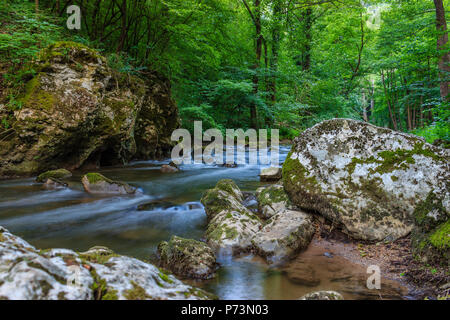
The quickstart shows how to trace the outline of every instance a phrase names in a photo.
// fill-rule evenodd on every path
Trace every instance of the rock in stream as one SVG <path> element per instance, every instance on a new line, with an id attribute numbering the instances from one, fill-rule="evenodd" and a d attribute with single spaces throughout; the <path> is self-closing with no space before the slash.
<path id="1" fill-rule="evenodd" d="M 60 249 L 38 250 L 19 237 L 13 235 L 5 229 L 0 226 L 0 299 L 13 300 L 91 300 L 95 299 L 110 300 L 185 299 L 212 299 L 214 296 L 202 290 L 184 284 L 173 276 L 160 271 L 157 267 L 133 258 L 119 255 L 104 247 L 95 247 L 83 253 L 79 253 L 66 249 Z"/>

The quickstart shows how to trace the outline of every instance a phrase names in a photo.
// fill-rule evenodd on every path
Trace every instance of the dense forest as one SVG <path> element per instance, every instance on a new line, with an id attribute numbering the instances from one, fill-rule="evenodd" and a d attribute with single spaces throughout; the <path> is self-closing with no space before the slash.
<path id="1" fill-rule="evenodd" d="M 450 97 L 450 48 L 447 22 L 450 0 L 0 0 L 0 300 L 216 300 L 243 300 L 450 299 Z M 235 138 L 228 135 L 224 149 L 217 131 L 204 139 L 215 143 L 200 148 L 195 122 L 202 121 L 202 129 L 241 129 L 237 135 L 247 129 L 248 148 L 230 146 Z M 255 129 L 267 129 L 269 139 L 279 134 L 281 145 L 260 143 L 258 153 L 253 146 Z M 194 149 L 186 129 L 194 133 Z"/>
<path id="2" fill-rule="evenodd" d="M 437 139 L 450 140 L 448 87 L 449 75 L 449 47 L 445 12 L 449 5 L 449 0 L 174 0 L 5 0 L 0 2 L 0 70 L 2 77 L 0 98 L 8 109 L 15 110 L 22 106 L 15 96 L 23 88 L 27 74 L 35 71 L 25 67 L 40 50 L 53 42 L 68 39 L 98 48 L 107 56 L 110 66 L 121 72 L 145 77 L 147 70 L 157 71 L 170 79 L 173 93 L 179 107 L 183 127 L 192 129 L 194 120 L 203 120 L 203 128 L 279 128 L 282 138 L 292 138 L 301 131 L 325 119 L 344 117 L 363 120 L 377 125 L 424 136 L 430 143 Z M 74 4 L 81 8 L 81 30 L 67 30 L 66 23 L 68 18 L 67 7 Z M 3 128 L 10 126 L 8 117 L 3 117 L 0 122 Z"/>

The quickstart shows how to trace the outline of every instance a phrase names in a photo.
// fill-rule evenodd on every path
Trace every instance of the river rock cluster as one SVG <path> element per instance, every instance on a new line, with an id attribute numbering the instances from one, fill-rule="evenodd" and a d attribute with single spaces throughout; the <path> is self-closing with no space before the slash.
<path id="1" fill-rule="evenodd" d="M 156 267 L 152 265 L 133 258 L 119 255 L 104 247 L 96 247 L 81 253 L 66 249 L 58 249 L 38 250 L 19 237 L 13 235 L 5 229 L 0 226 L 0 299 L 19 300 L 138 300 L 161 299 L 214 299 L 214 296 L 202 290 L 186 285 L 171 275 L 165 273 Z"/>
<path id="2" fill-rule="evenodd" d="M 424 261 L 448 265 L 450 244 L 449 214 L 450 206 L 450 181 L 449 150 L 430 145 L 420 138 L 371 125 L 367 123 L 345 119 L 333 119 L 319 124 L 305 131 L 294 141 L 294 145 L 283 166 L 282 179 L 279 183 L 264 186 L 256 191 L 257 213 L 245 206 L 244 195 L 232 180 L 222 180 L 212 189 L 206 191 L 201 200 L 208 218 L 208 225 L 205 234 L 206 243 L 218 254 L 237 254 L 243 252 L 252 252 L 264 258 L 270 263 L 278 263 L 286 261 L 308 246 L 315 232 L 315 216 L 319 216 L 338 226 L 352 238 L 369 241 L 392 241 L 412 233 L 413 251 Z"/>
<path id="3" fill-rule="evenodd" d="M 170 138 L 172 131 L 179 126 L 178 112 L 176 105 L 171 97 L 169 82 L 157 73 L 148 73 L 141 78 L 119 73 L 108 66 L 107 60 L 96 51 L 78 43 L 68 42 L 58 42 L 43 50 L 39 56 L 29 68 L 35 71 L 31 78 L 24 79 L 26 87 L 16 100 L 22 107 L 7 116 L 13 120 L 7 135 L 0 140 L 0 178 L 23 176 L 29 176 L 50 170 L 61 168 L 73 170 L 85 165 L 96 166 L 118 164 L 123 164 L 132 159 L 150 159 L 168 155 L 172 145 Z"/>
<path id="4" fill-rule="evenodd" d="M 205 236 L 207 243 L 217 252 L 234 254 L 251 251 L 263 257 L 270 263 L 278 263 L 286 260 L 308 246 L 314 234 L 313 216 L 299 209 L 289 206 L 287 198 L 282 187 L 277 185 L 264 187 L 258 190 L 259 205 L 264 208 L 260 216 L 252 212 L 244 206 L 242 193 L 238 186 L 231 180 L 224 179 L 218 182 L 215 188 L 206 191 L 201 200 L 208 216 L 208 226 Z"/>

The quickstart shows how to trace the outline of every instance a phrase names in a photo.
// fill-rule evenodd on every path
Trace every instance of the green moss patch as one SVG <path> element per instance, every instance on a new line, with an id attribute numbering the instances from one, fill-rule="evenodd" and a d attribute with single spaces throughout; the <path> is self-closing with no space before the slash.
<path id="1" fill-rule="evenodd" d="M 109 183 L 113 183 L 113 181 L 98 173 L 87 173 L 85 176 L 90 184 L 95 184 L 104 181 Z"/>
<path id="2" fill-rule="evenodd" d="M 98 251 L 100 252 L 92 252 L 80 253 L 80 255 L 79 255 L 82 260 L 94 263 L 101 264 L 106 264 L 111 258 L 115 257 L 119 257 L 120 256 L 116 254 L 111 251 L 112 252 L 104 252 Z"/>
<path id="3" fill-rule="evenodd" d="M 201 199 L 201 202 L 204 206 L 209 219 L 212 219 L 216 215 L 224 210 L 230 209 L 232 207 L 232 203 L 228 200 L 228 196 L 235 198 L 234 197 L 234 193 L 229 193 L 229 196 L 221 194 L 222 189 L 215 188 L 211 189 L 205 191 Z"/>
<path id="4" fill-rule="evenodd" d="M 283 185 L 285 186 L 289 184 L 294 185 L 300 184 L 303 187 L 309 190 L 309 191 L 316 192 L 317 189 L 320 188 L 315 177 L 310 175 L 309 171 L 302 165 L 298 159 L 292 159 L 292 150 L 286 159 L 282 169 L 282 173 Z"/>
<path id="5" fill-rule="evenodd" d="M 257 200 L 258 200 L 258 204 L 261 206 L 271 205 L 273 203 L 285 202 L 288 203 L 289 199 L 283 188 L 278 186 L 270 186 L 268 187 L 263 189 L 259 194 Z"/>
<path id="6" fill-rule="evenodd" d="M 106 59 L 100 55 L 97 51 L 87 46 L 80 43 L 68 41 L 60 41 L 51 45 L 39 53 L 39 60 L 42 62 L 57 61 L 66 62 L 64 63 L 72 62 L 76 64 L 78 63 L 95 62 L 101 61 L 106 62 Z"/>
<path id="7" fill-rule="evenodd" d="M 222 190 L 229 193 L 233 196 L 235 195 L 235 191 L 233 190 L 239 190 L 238 186 L 237 186 L 233 180 L 229 179 L 223 179 L 216 183 L 215 189 L 216 188 Z"/>
<path id="8" fill-rule="evenodd" d="M 41 75 L 39 74 L 36 76 L 27 83 L 24 93 L 20 95 L 18 100 L 22 105 L 24 107 L 33 109 L 38 110 L 51 110 L 57 101 L 54 94 L 41 88 Z"/>
<path id="9" fill-rule="evenodd" d="M 69 171 L 65 169 L 57 169 L 59 170 L 54 170 L 48 171 L 39 175 L 36 180 L 36 181 L 41 183 L 45 182 L 48 178 L 52 178 L 60 180 L 66 179 L 71 177 L 72 175 L 73 174 Z"/>
<path id="10" fill-rule="evenodd" d="M 395 170 L 404 170 L 409 168 L 409 164 L 415 164 L 414 155 L 420 155 L 431 158 L 435 161 L 445 161 L 444 158 L 435 153 L 428 148 L 425 148 L 423 141 L 415 144 L 413 149 L 411 150 L 398 149 L 394 151 L 382 151 L 378 153 L 378 158 L 373 157 L 373 156 L 366 159 L 353 158 L 350 164 L 347 165 L 347 169 L 350 174 L 353 174 L 357 164 L 369 164 L 374 163 L 379 165 L 374 169 L 370 169 L 369 172 L 383 174 L 392 172 Z"/>
<path id="11" fill-rule="evenodd" d="M 450 221 L 447 221 L 447 222 L 439 226 L 436 231 L 432 233 L 429 239 L 432 245 L 436 248 L 440 250 L 449 250 L 450 248 Z"/>

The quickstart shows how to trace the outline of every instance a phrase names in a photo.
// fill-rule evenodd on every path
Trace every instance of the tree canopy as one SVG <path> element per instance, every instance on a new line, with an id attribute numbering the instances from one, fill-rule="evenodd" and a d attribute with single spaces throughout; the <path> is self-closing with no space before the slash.
<path id="1" fill-rule="evenodd" d="M 0 59 L 2 63 L 3 87 L 22 84 L 16 72 L 43 47 L 54 41 L 67 38 L 88 44 L 104 52 L 111 66 L 123 72 L 139 75 L 154 69 L 170 79 L 184 127 L 191 129 L 195 120 L 204 120 L 204 128 L 279 128 L 282 136 L 288 138 L 322 120 L 338 117 L 354 118 L 398 130 L 423 135 L 430 143 L 436 139 L 450 140 L 448 87 L 449 75 L 449 48 L 446 18 L 449 0 L 212 0 L 44 0 L 36 1 L 15 0 L 1 2 Z M 68 6 L 74 4 L 81 8 L 82 17 L 81 30 L 65 30 Z M 9 106 L 14 106 L 14 94 L 5 96 Z"/>

